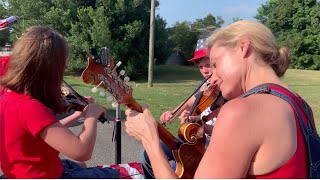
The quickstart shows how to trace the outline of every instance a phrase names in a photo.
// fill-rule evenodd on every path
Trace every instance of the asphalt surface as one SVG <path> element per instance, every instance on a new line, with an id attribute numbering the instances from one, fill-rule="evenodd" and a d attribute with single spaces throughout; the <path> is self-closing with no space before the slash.
<path id="1" fill-rule="evenodd" d="M 120 160 L 121 164 L 132 162 L 140 162 L 140 154 L 143 148 L 142 144 L 138 141 L 131 137 L 126 134 L 125 129 L 124 122 L 122 119 L 121 124 L 121 152 L 116 152 L 116 142 L 112 142 L 113 133 L 115 126 L 115 122 L 110 120 L 109 124 L 105 122 L 106 123 L 98 123 L 97 133 L 97 137 L 95 146 L 92 158 L 88 161 L 86 163 L 88 167 L 102 165 L 119 164 L 116 162 Z M 82 128 L 82 123 L 80 119 L 80 122 L 74 123 L 76 124 L 72 127 L 69 128 L 77 135 L 81 132 Z M 108 117 L 109 120 L 114 119 L 114 117 Z M 61 158 L 68 158 L 63 155 L 61 155 Z M 115 158 L 117 157 L 121 156 L 121 160 L 119 159 Z"/>

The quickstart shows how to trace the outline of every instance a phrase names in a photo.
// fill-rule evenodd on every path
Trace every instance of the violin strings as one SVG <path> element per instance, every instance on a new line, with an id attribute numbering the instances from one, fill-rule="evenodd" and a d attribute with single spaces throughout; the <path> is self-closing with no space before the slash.
<path id="1" fill-rule="evenodd" d="M 206 79 L 206 80 L 202 82 L 190 96 L 176 109 L 178 110 L 176 110 L 172 113 L 172 117 L 170 118 L 174 118 L 178 112 L 179 113 L 181 111 L 181 107 L 199 90 L 205 82 L 206 82 L 211 78 L 212 74 Z"/>

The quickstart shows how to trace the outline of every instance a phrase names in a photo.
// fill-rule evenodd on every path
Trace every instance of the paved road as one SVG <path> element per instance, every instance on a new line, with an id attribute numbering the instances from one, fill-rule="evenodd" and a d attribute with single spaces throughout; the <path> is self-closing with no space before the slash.
<path id="1" fill-rule="evenodd" d="M 86 163 L 88 167 L 92 166 L 103 165 L 116 164 L 116 154 L 115 149 L 116 143 L 112 141 L 112 136 L 115 124 L 113 121 L 110 121 L 110 124 L 106 123 L 103 124 L 99 122 L 98 125 L 97 139 L 92 158 L 88 161 Z M 142 149 L 142 144 L 138 141 L 131 137 L 127 135 L 125 131 L 124 122 L 122 122 L 121 125 L 121 163 L 136 162 L 140 161 L 139 157 Z M 69 128 L 76 134 L 79 134 L 82 128 L 82 123 L 76 123 L 73 127 Z M 63 155 L 60 157 L 65 158 Z M 113 118 L 108 118 L 111 119 Z"/>

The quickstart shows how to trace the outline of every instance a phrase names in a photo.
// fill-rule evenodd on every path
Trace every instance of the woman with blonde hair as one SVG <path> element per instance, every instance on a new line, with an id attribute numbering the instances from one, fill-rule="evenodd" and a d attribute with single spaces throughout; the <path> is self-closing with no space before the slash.
<path id="1" fill-rule="evenodd" d="M 305 107 L 295 107 L 304 100 L 295 93 L 280 79 L 284 74 L 290 63 L 290 54 L 287 48 L 277 46 L 275 38 L 270 30 L 262 24 L 254 21 L 238 21 L 214 32 L 208 40 L 210 51 L 210 60 L 221 83 L 219 84 L 223 97 L 229 101 L 223 106 L 218 114 L 211 141 L 196 171 L 194 178 L 308 178 L 308 172 L 307 155 L 305 141 L 299 123 L 300 119 L 306 122 L 307 116 L 300 112 L 306 108 L 312 113 L 311 108 L 305 103 Z M 127 117 L 126 128 L 127 133 L 141 141 L 147 152 L 156 178 L 177 178 L 176 174 L 172 171 L 159 145 L 159 140 L 155 120 L 147 107 L 142 114 L 130 109 L 126 110 Z"/>

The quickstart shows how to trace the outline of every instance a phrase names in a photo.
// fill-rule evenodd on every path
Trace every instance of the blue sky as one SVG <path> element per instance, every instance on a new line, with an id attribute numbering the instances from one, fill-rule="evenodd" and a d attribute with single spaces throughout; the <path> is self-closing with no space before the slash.
<path id="1" fill-rule="evenodd" d="M 264 4 L 268 0 L 159 0 L 160 5 L 156 8 L 156 14 L 158 14 L 162 17 L 167 21 L 167 26 L 172 26 L 175 22 L 180 21 L 178 22 L 186 21 L 193 22 L 197 19 L 201 19 L 205 17 L 210 13 L 215 16 L 221 16 L 225 23 L 224 25 L 231 23 L 233 18 L 240 17 L 238 18 L 249 20 L 254 20 L 253 16 L 254 17 L 257 13 L 257 8 Z"/>

